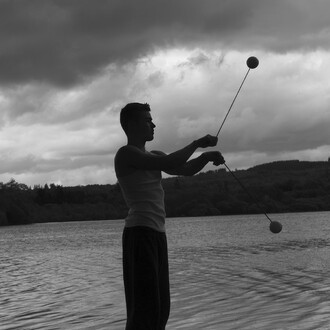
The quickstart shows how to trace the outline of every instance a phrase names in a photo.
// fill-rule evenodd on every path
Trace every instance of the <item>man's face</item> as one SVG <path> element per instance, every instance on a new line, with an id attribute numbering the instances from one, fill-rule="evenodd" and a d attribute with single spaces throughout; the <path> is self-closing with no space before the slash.
<path id="1" fill-rule="evenodd" d="M 139 134 L 141 134 L 145 140 L 145 141 L 149 141 L 153 140 L 154 136 L 154 128 L 156 127 L 152 120 L 152 118 L 149 111 L 144 111 L 140 113 L 139 118 L 137 121 L 137 127 Z"/>

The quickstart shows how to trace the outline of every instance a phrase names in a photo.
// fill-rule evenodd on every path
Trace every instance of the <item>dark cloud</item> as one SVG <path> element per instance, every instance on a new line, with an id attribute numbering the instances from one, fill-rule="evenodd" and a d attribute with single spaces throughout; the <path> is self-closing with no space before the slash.
<path id="1" fill-rule="evenodd" d="M 223 0 L 173 0 L 163 1 L 145 0 L 141 1 L 131 0 L 100 0 L 96 1 L 84 0 L 35 0 L 31 1 L 19 0 L 0 1 L 0 40 L 1 44 L 0 59 L 0 83 L 5 84 L 17 84 L 36 81 L 63 86 L 68 86 L 80 83 L 86 78 L 97 74 L 111 63 L 123 64 L 137 59 L 148 54 L 156 49 L 165 47 L 206 45 L 227 48 L 259 48 L 283 51 L 289 48 L 329 47 L 328 15 L 330 3 L 325 0 L 306 1 L 238 0 L 227 1 Z"/>

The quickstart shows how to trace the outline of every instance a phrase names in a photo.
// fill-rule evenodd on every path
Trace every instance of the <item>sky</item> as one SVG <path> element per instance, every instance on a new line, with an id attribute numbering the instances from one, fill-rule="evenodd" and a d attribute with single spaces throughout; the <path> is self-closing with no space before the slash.
<path id="1" fill-rule="evenodd" d="M 65 186 L 96 184 L 116 184 L 116 178 L 113 165 L 116 150 L 127 142 L 119 123 L 120 109 L 130 102 L 149 103 L 156 128 L 154 140 L 147 145 L 148 149 L 170 153 L 207 134 L 216 134 L 248 69 L 246 61 L 249 56 L 257 56 L 260 65 L 250 72 L 220 133 L 218 146 L 208 150 L 220 150 L 230 169 L 245 169 L 259 164 L 281 160 L 327 161 L 330 156 L 330 25 L 330 0 L 139 0 L 0 0 L 0 182 L 7 182 L 13 178 L 18 182 L 33 186 L 53 183 Z M 209 166 L 204 170 L 213 170 L 214 166 Z"/>

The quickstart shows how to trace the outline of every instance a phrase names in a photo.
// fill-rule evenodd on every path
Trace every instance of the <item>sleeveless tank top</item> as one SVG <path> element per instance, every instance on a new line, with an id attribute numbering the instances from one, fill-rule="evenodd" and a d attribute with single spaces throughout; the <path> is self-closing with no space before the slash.
<path id="1" fill-rule="evenodd" d="M 165 220 L 164 191 L 161 182 L 161 171 L 136 170 L 135 172 L 126 176 L 117 178 L 122 191 L 124 198 L 129 209 L 128 215 L 125 220 L 125 227 L 145 226 L 160 232 L 165 232 Z"/>

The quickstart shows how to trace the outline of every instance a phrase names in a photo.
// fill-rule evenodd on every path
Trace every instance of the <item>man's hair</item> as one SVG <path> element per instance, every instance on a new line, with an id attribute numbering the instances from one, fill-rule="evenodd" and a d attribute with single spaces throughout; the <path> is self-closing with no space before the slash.
<path id="1" fill-rule="evenodd" d="M 137 121 L 141 112 L 146 111 L 150 111 L 150 107 L 149 104 L 145 103 L 146 104 L 138 103 L 129 103 L 121 110 L 120 115 L 120 122 L 123 129 L 126 133 L 128 127 L 128 123 L 132 121 Z"/>

